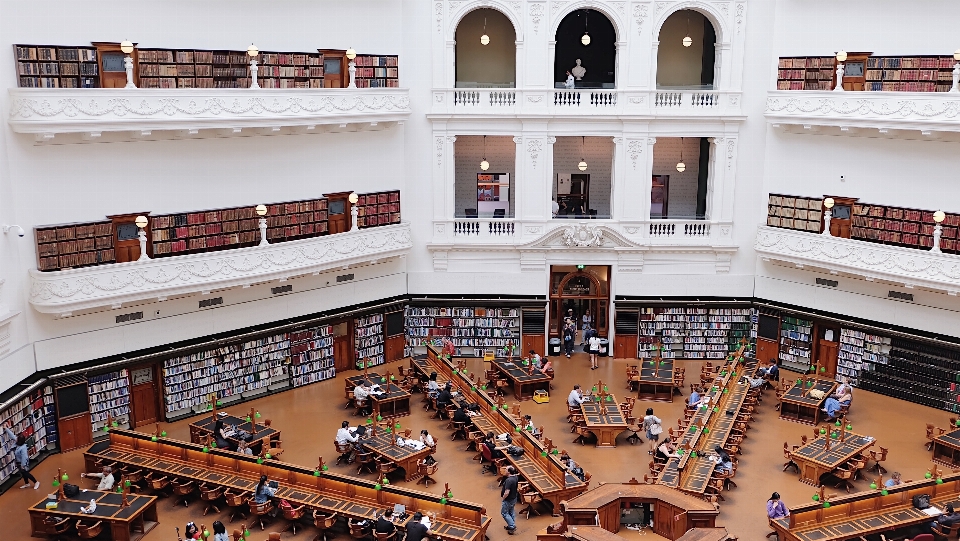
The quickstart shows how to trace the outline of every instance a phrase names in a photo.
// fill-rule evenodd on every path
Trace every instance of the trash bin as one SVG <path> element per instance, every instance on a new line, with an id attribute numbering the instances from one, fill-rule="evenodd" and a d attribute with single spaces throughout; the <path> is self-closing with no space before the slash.
<path id="1" fill-rule="evenodd" d="M 605 338 L 600 338 L 599 341 L 600 342 L 599 349 L 600 347 L 598 357 L 606 357 L 611 355 L 611 352 L 609 350 L 609 340 Z"/>
<path id="2" fill-rule="evenodd" d="M 549 341 L 549 350 L 548 354 L 551 356 L 557 356 L 561 355 L 561 342 L 559 338 L 550 338 Z"/>

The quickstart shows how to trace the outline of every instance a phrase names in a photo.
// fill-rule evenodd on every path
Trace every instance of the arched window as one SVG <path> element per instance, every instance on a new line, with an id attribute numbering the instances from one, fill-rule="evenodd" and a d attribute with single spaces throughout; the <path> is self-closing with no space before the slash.
<path id="1" fill-rule="evenodd" d="M 458 24 L 455 37 L 456 43 L 455 62 L 456 74 L 455 79 L 457 88 L 513 88 L 516 84 L 516 32 L 510 20 L 502 13 L 494 9 L 484 8 L 472 11 L 464 16 Z"/>
<path id="2" fill-rule="evenodd" d="M 698 11 L 688 9 L 675 12 L 666 19 L 660 30 L 657 65 L 657 88 L 714 88 L 716 43 L 717 35 L 714 27 L 710 20 Z"/>
<path id="3" fill-rule="evenodd" d="M 563 88 L 569 70 L 574 77 L 575 88 L 615 88 L 616 54 L 616 32 L 614 26 L 603 13 L 590 9 L 580 9 L 569 13 L 559 24 L 556 34 L 554 79 L 556 88 Z"/>

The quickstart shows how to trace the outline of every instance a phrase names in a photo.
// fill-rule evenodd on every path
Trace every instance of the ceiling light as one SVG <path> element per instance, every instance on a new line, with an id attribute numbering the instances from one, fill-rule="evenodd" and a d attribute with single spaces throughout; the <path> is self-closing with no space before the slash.
<path id="1" fill-rule="evenodd" d="M 581 172 L 586 170 L 588 166 L 583 157 L 582 157 L 580 162 L 578 164 L 578 168 Z M 583 156 L 584 148 L 584 137 L 582 137 L 581 146 L 581 156 Z"/>
<path id="2" fill-rule="evenodd" d="M 685 171 L 686 167 L 685 163 L 684 162 L 682 153 L 683 149 L 683 142 L 685 141 L 681 137 L 680 159 L 676 166 L 677 171 L 681 173 Z"/>
<path id="3" fill-rule="evenodd" d="M 481 162 L 480 163 L 480 167 L 482 171 L 486 171 L 488 170 L 490 166 L 489 162 L 485 159 L 485 149 L 486 135 L 484 135 L 483 138 L 483 157 Z"/>
<path id="4" fill-rule="evenodd" d="M 687 29 L 686 36 L 682 39 L 682 43 L 684 47 L 689 47 L 691 46 L 693 41 L 691 37 L 690 36 L 690 25 L 689 16 L 687 19 Z"/>
<path id="5" fill-rule="evenodd" d="M 588 32 L 588 12 L 585 11 L 584 16 L 585 14 L 585 30 L 583 35 L 581 38 L 581 42 L 583 46 L 587 46 L 591 43 L 591 39 Z"/>
<path id="6" fill-rule="evenodd" d="M 480 43 L 483 45 L 488 45 L 490 41 L 490 39 L 486 32 L 486 28 L 487 24 L 486 17 L 484 19 L 484 26 L 483 33 L 480 38 Z"/>

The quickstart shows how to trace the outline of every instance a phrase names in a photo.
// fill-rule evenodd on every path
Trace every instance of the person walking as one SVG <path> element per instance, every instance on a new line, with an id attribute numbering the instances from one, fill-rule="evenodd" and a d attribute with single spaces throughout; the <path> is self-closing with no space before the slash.
<path id="1" fill-rule="evenodd" d="M 598 368 L 598 357 L 600 349 L 600 339 L 597 332 L 591 328 L 584 332 L 589 336 L 584 340 L 587 342 L 590 361 L 592 370 Z"/>
<path id="2" fill-rule="evenodd" d="M 571 358 L 575 342 L 576 330 L 572 322 L 568 320 L 563 329 L 563 340 L 566 357 Z"/>
<path id="3" fill-rule="evenodd" d="M 501 507 L 501 514 L 506 523 L 505 528 L 509 535 L 514 535 L 516 530 L 515 513 L 515 507 L 518 497 L 518 477 L 517 470 L 512 466 L 508 466 L 507 471 L 508 474 L 502 486 L 501 491 L 502 504 Z"/>
<path id="4" fill-rule="evenodd" d="M 28 488 L 32 485 L 35 490 L 39 489 L 40 483 L 29 471 L 30 462 L 26 439 L 22 434 L 15 436 L 11 429 L 13 425 L 12 421 L 8 421 L 4 427 L 6 436 L 15 441 L 15 446 L 13 450 L 16 466 L 24 484 L 20 487 L 21 489 Z"/>
<path id="5" fill-rule="evenodd" d="M 643 419 L 643 427 L 646 433 L 646 437 L 650 443 L 650 449 L 647 454 L 654 455 L 654 450 L 658 444 L 659 436 L 662 432 L 662 423 L 661 419 L 655 416 L 653 408 L 647 408 L 645 416 Z"/>

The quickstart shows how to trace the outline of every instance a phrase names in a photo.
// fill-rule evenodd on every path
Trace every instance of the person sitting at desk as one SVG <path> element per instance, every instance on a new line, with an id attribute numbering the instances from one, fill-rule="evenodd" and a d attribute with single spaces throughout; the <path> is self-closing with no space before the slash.
<path id="1" fill-rule="evenodd" d="M 767 516 L 771 520 L 790 516 L 789 510 L 781 500 L 779 493 L 774 492 L 766 504 Z"/>
<path id="2" fill-rule="evenodd" d="M 213 433 L 214 440 L 218 449 L 219 448 L 225 450 L 235 450 L 235 446 L 228 440 L 225 434 L 229 433 L 222 420 L 218 418 L 215 423 Z"/>
<path id="3" fill-rule="evenodd" d="M 353 390 L 355 401 L 362 414 L 370 415 L 372 412 L 372 406 L 369 402 L 368 398 L 372 393 L 372 387 L 368 386 L 361 382 Z"/>
<path id="4" fill-rule="evenodd" d="M 757 368 L 757 375 L 762 378 L 767 378 L 776 381 L 779 375 L 779 368 L 775 361 L 770 366 Z"/>
<path id="5" fill-rule="evenodd" d="M 532 436 L 539 437 L 540 433 L 533 423 L 531 415 L 524 415 L 523 420 L 523 425 L 522 429 L 530 432 Z"/>
<path id="6" fill-rule="evenodd" d="M 658 446 L 653 459 L 657 462 L 666 462 L 670 458 L 678 458 L 681 456 L 676 452 L 677 446 L 668 438 Z"/>
<path id="7" fill-rule="evenodd" d="M 714 449 L 717 459 L 717 464 L 715 468 L 718 472 L 729 474 L 733 473 L 733 464 L 730 455 L 721 447 L 718 444 Z"/>
<path id="8" fill-rule="evenodd" d="M 952 503 L 947 503 L 944 509 L 944 513 L 938 516 L 931 526 L 935 525 L 948 528 L 956 526 L 960 521 L 960 513 L 956 513 Z"/>
<path id="9" fill-rule="evenodd" d="M 568 396 L 567 402 L 570 408 L 578 408 L 584 401 L 583 393 L 579 384 L 575 384 L 573 389 Z"/>
<path id="10" fill-rule="evenodd" d="M 837 394 L 836 392 L 825 401 L 823 410 L 831 420 L 837 418 L 840 410 L 844 406 L 849 406 L 852 399 L 852 387 L 846 383 L 846 378 L 844 378 L 844 382 L 838 387 L 838 391 L 843 389 L 843 394 Z"/>
<path id="11" fill-rule="evenodd" d="M 425 446 L 429 447 L 433 447 L 436 445 L 433 437 L 429 433 L 426 429 L 422 429 L 420 435 L 420 442 L 424 444 Z"/>
<path id="12" fill-rule="evenodd" d="M 489 448 L 492 457 L 496 459 L 506 458 L 503 450 L 507 448 L 512 441 L 509 435 L 507 435 L 506 445 L 501 446 L 497 446 L 497 441 L 494 433 L 491 431 L 486 434 L 483 444 Z"/>
<path id="13" fill-rule="evenodd" d="M 348 458 L 348 463 L 352 463 L 355 458 L 356 452 L 360 450 L 358 442 L 360 438 L 356 431 L 358 429 L 349 427 L 349 421 L 343 421 L 340 428 L 337 433 L 336 438 L 337 444 L 342 445 L 352 444 L 354 450 Z"/>
<path id="14" fill-rule="evenodd" d="M 885 487 L 893 487 L 899 485 L 903 483 L 900 472 L 893 472 L 891 478 L 884 482 Z"/>
<path id="15" fill-rule="evenodd" d="M 427 394 L 432 398 L 437 396 L 440 390 L 437 380 L 437 372 L 432 372 L 429 377 L 427 388 Z"/>
<path id="16" fill-rule="evenodd" d="M 545 374 L 549 374 L 553 369 L 552 362 L 548 357 L 545 362 L 544 361 L 539 370 Z"/>
<path id="17" fill-rule="evenodd" d="M 691 389 L 691 393 L 686 401 L 687 407 L 691 409 L 698 407 L 701 399 L 701 396 L 695 387 Z"/>
<path id="18" fill-rule="evenodd" d="M 406 527 L 406 541 L 422 541 L 428 537 L 429 527 L 423 523 L 424 519 L 422 512 L 416 511 Z"/>
<path id="19" fill-rule="evenodd" d="M 256 485 L 254 493 L 254 504 L 264 504 L 274 497 L 276 490 L 267 483 L 268 479 L 267 475 L 262 475 L 258 484 Z M 274 517 L 278 514 L 278 509 L 275 505 L 270 514 L 270 515 Z"/>
<path id="20" fill-rule="evenodd" d="M 451 404 L 453 399 L 452 383 L 448 381 L 440 392 L 437 396 L 437 409 L 441 411 Z"/>
<path id="21" fill-rule="evenodd" d="M 249 447 L 249 443 L 241 439 L 238 444 L 237 451 L 239 453 L 252 456 L 254 451 Z"/>
<path id="22" fill-rule="evenodd" d="M 390 534 L 396 531 L 396 527 L 393 521 L 393 510 L 388 507 L 381 516 L 377 518 L 374 529 L 375 533 Z"/>
<path id="23" fill-rule="evenodd" d="M 529 352 L 529 357 L 530 361 L 535 368 L 539 370 L 542 366 L 542 359 L 540 355 L 535 352 L 532 348 Z"/>
<path id="24" fill-rule="evenodd" d="M 115 479 L 112 473 L 112 468 L 108 466 L 104 466 L 102 472 L 103 473 L 93 473 L 89 474 L 85 473 L 81 473 L 81 478 L 99 478 L 100 481 L 96 490 L 105 491 L 111 491 L 113 488 L 115 483 Z"/>
<path id="25" fill-rule="evenodd" d="M 561 463 L 566 467 L 569 472 L 582 481 L 586 480 L 585 479 L 585 475 L 583 470 L 568 454 L 564 453 L 561 457 Z"/>

